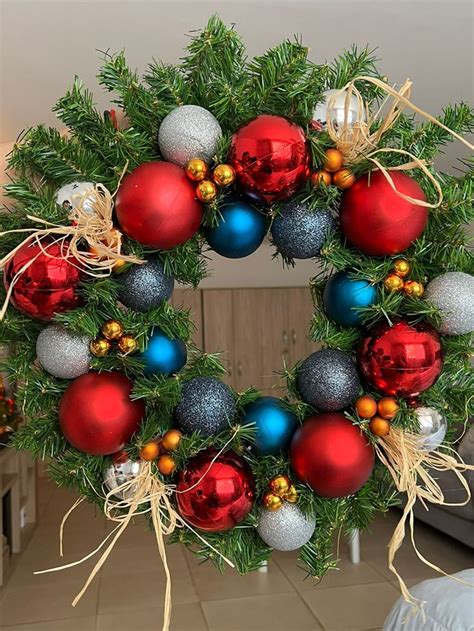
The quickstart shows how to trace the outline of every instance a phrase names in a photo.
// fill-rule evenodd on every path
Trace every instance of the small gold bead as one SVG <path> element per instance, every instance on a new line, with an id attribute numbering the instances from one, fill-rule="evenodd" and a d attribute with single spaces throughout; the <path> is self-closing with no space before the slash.
<path id="1" fill-rule="evenodd" d="M 406 295 L 413 297 L 421 298 L 424 293 L 424 288 L 421 282 L 414 281 L 406 281 L 403 288 Z"/>
<path id="2" fill-rule="evenodd" d="M 286 493 L 288 493 L 291 487 L 291 482 L 287 475 L 275 475 L 269 482 L 268 487 L 272 493 L 281 497 L 284 497 Z"/>
<path id="3" fill-rule="evenodd" d="M 208 203 L 214 200 L 217 194 L 217 188 L 215 184 L 210 180 L 202 180 L 198 185 L 196 189 L 196 195 L 201 202 Z"/>
<path id="4" fill-rule="evenodd" d="M 290 488 L 288 492 L 288 493 L 285 494 L 284 499 L 285 500 L 290 503 L 297 503 L 298 499 L 298 496 L 296 488 L 293 484 Z"/>
<path id="5" fill-rule="evenodd" d="M 138 345 L 136 340 L 132 335 L 125 334 L 119 339 L 118 343 L 118 347 L 120 351 L 124 354 L 130 354 L 136 351 Z"/>
<path id="6" fill-rule="evenodd" d="M 101 330 L 102 334 L 109 340 L 117 340 L 123 335 L 124 329 L 123 324 L 117 320 L 112 319 L 107 321 L 102 325 Z"/>
<path id="7" fill-rule="evenodd" d="M 405 259 L 399 258 L 401 259 L 396 259 L 393 264 L 393 269 L 395 273 L 399 276 L 403 278 L 407 276 L 410 271 L 410 266 L 407 260 Z"/>
<path id="8" fill-rule="evenodd" d="M 354 184 L 355 180 L 355 175 L 349 168 L 343 168 L 332 174 L 332 183 L 337 187 L 343 190 L 350 188 Z"/>
<path id="9" fill-rule="evenodd" d="M 384 281 L 384 285 L 387 290 L 393 292 L 397 292 L 402 290 L 404 286 L 404 283 L 402 278 L 396 274 L 389 274 Z"/>
<path id="10" fill-rule="evenodd" d="M 107 339 L 103 338 L 98 338 L 91 341 L 89 346 L 91 353 L 97 357 L 102 357 L 106 356 L 109 352 L 111 348 L 111 344 Z"/>
<path id="11" fill-rule="evenodd" d="M 187 175 L 192 181 L 199 182 L 205 179 L 208 171 L 208 167 L 204 160 L 200 158 L 193 158 L 189 160 L 185 169 Z"/>
<path id="12" fill-rule="evenodd" d="M 231 165 L 227 164 L 220 164 L 214 169 L 213 174 L 213 178 L 215 183 L 219 186 L 224 187 L 228 186 L 234 182 L 236 176 L 235 171 Z"/>
<path id="13" fill-rule="evenodd" d="M 272 512 L 278 510 L 282 507 L 283 503 L 283 499 L 274 493 L 269 492 L 264 495 L 262 502 L 265 509 Z"/>

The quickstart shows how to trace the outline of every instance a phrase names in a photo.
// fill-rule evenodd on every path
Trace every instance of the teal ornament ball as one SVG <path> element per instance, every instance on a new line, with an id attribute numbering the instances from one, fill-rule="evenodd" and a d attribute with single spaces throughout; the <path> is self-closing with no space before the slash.
<path id="1" fill-rule="evenodd" d="M 174 339 L 169 337 L 160 329 L 156 328 L 153 332 L 148 342 L 147 347 L 141 356 L 145 363 L 144 373 L 149 374 L 171 375 L 180 371 L 187 361 L 187 351 L 185 343 L 180 339 Z"/>
<path id="2" fill-rule="evenodd" d="M 242 258 L 251 254 L 261 245 L 267 230 L 267 217 L 245 202 L 238 201 L 223 205 L 220 211 L 220 217 L 216 226 L 205 229 L 204 233 L 207 241 L 211 248 L 219 254 L 228 258 Z"/>
<path id="3" fill-rule="evenodd" d="M 242 423 L 243 425 L 255 423 L 257 431 L 253 447 L 253 451 L 260 455 L 275 455 L 287 447 L 297 427 L 297 419 L 291 412 L 284 407 L 279 399 L 270 396 L 260 398 L 246 406 L 245 413 Z"/>
<path id="4" fill-rule="evenodd" d="M 361 313 L 357 308 L 367 307 L 375 303 L 376 299 L 376 288 L 367 281 L 350 278 L 348 272 L 342 271 L 330 277 L 325 287 L 323 294 L 323 300 L 325 311 L 328 317 L 335 322 L 343 326 L 359 326 L 362 322 Z"/>

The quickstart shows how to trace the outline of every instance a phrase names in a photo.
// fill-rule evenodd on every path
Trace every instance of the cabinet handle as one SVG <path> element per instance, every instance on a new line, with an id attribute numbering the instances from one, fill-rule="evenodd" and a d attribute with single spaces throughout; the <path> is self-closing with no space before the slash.
<path id="1" fill-rule="evenodd" d="M 295 345 L 297 342 L 297 335 L 295 330 L 292 330 L 292 343 Z"/>
<path id="2" fill-rule="evenodd" d="M 288 335 L 286 331 L 285 329 L 282 336 L 283 344 L 286 346 L 288 343 Z"/>
<path id="3" fill-rule="evenodd" d="M 232 363 L 229 362 L 228 366 L 227 373 L 231 378 L 233 370 L 232 366 Z"/>
<path id="4" fill-rule="evenodd" d="M 242 364 L 239 360 L 237 367 L 237 372 L 239 377 L 243 376 L 242 375 Z"/>

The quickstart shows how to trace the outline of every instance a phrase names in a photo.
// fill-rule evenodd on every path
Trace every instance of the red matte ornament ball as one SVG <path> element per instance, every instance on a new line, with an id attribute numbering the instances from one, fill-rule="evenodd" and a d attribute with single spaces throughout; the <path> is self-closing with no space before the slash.
<path id="1" fill-rule="evenodd" d="M 238 184 L 251 198 L 268 204 L 291 197 L 304 183 L 309 174 L 309 152 L 305 136 L 302 128 L 282 117 L 264 114 L 257 117 L 239 129 L 233 136 L 230 151 L 230 162 L 236 172 Z"/>
<path id="2" fill-rule="evenodd" d="M 197 232 L 202 218 L 203 209 L 195 194 L 195 187 L 182 168 L 172 163 L 161 161 L 155 161 L 142 164 L 125 177 L 118 191 L 115 202 L 115 209 L 118 223 L 125 234 L 145 246 L 167 250 L 187 241 Z"/>
<path id="3" fill-rule="evenodd" d="M 436 381 L 442 369 L 442 350 L 440 338 L 435 329 L 425 322 L 412 325 L 405 321 L 401 320 L 391 325 L 385 322 L 374 328 L 363 340 L 358 352 L 358 365 L 367 382 L 383 394 L 411 399 L 427 389 Z"/>
<path id="4" fill-rule="evenodd" d="M 369 256 L 384 256 L 396 254 L 404 251 L 422 234 L 428 219 L 427 207 L 417 205 L 404 199 L 393 190 L 384 174 L 378 170 L 357 179 L 343 195 L 340 213 L 340 228 L 350 244 Z M 398 191 L 414 199 L 425 201 L 424 192 L 415 180 L 401 172 L 391 171 L 390 175 Z"/>
<path id="5" fill-rule="evenodd" d="M 75 379 L 66 390 L 61 400 L 59 408 L 59 419 L 62 432 L 70 444 L 77 449 L 91 455 L 110 455 L 120 451 L 138 429 L 145 412 L 145 406 L 142 400 L 131 401 L 130 396 L 133 384 L 131 380 L 120 372 L 104 372 L 100 373 L 92 371 Z"/>
<path id="6" fill-rule="evenodd" d="M 374 466 L 374 451 L 367 438 L 359 428 L 339 412 L 329 412 L 316 415 L 306 419 L 301 427 L 295 432 L 290 449 L 290 461 L 297 478 L 311 487 L 318 496 L 336 498 L 350 495 L 358 491 L 368 481 Z"/>
<path id="7" fill-rule="evenodd" d="M 213 532 L 225 531 L 234 527 L 245 519 L 254 504 L 254 479 L 249 467 L 241 457 L 231 451 L 221 454 L 211 466 L 211 462 L 217 453 L 214 449 L 209 449 L 188 461 L 185 471 L 181 472 L 176 494 L 178 509 L 183 518 L 193 526 L 202 530 Z"/>
<path id="8" fill-rule="evenodd" d="M 7 291 L 16 276 L 16 280 L 13 287 L 10 302 L 17 310 L 32 318 L 46 321 L 51 319 L 54 315 L 75 308 L 80 305 L 82 301 L 78 291 L 78 285 L 83 274 L 81 270 L 79 261 L 69 254 L 67 240 L 57 242 L 48 237 L 41 241 L 41 247 L 34 241 L 29 242 L 20 247 L 14 256 L 7 264 L 4 271 L 4 284 Z"/>

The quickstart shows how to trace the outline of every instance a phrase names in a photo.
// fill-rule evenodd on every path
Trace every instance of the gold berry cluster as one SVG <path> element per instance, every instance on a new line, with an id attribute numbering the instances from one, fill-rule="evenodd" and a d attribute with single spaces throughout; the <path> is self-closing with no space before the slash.
<path id="1" fill-rule="evenodd" d="M 102 336 L 91 341 L 90 348 L 92 354 L 98 357 L 105 357 L 110 351 L 115 342 L 120 352 L 124 354 L 129 354 L 136 351 L 138 345 L 136 339 L 131 335 L 125 333 L 123 324 L 119 320 L 109 319 L 101 326 L 101 332 Z"/>
<path id="2" fill-rule="evenodd" d="M 235 180 L 235 171 L 231 165 L 227 164 L 219 164 L 211 172 L 208 166 L 204 160 L 200 158 L 192 158 L 187 164 L 185 170 L 187 175 L 190 180 L 197 183 L 196 190 L 196 195 L 201 202 L 208 203 L 213 201 L 217 194 L 217 187 L 226 187 L 232 184 Z"/>
<path id="3" fill-rule="evenodd" d="M 389 433 L 391 420 L 395 417 L 399 409 L 399 405 L 394 397 L 383 397 L 377 402 L 371 395 L 365 395 L 358 398 L 355 402 L 354 406 L 357 413 L 360 418 L 369 420 L 369 428 L 372 433 L 377 436 L 384 436 Z"/>
<path id="4" fill-rule="evenodd" d="M 156 461 L 156 465 L 159 471 L 164 475 L 171 475 L 174 471 L 176 467 L 176 462 L 169 452 L 176 451 L 181 440 L 182 436 L 181 432 L 176 429 L 170 429 L 159 439 L 153 440 L 145 444 L 140 450 L 140 456 L 142 460 L 149 461 Z"/>
<path id="5" fill-rule="evenodd" d="M 263 505 L 266 510 L 273 511 L 279 510 L 285 501 L 292 503 L 296 503 L 298 499 L 296 488 L 291 481 L 288 476 L 280 474 L 273 477 L 268 484 L 268 490 L 263 497 Z"/>
<path id="6" fill-rule="evenodd" d="M 354 173 L 348 167 L 343 167 L 344 159 L 342 152 L 335 148 L 330 148 L 325 151 L 324 161 L 322 170 L 316 171 L 311 175 L 311 183 L 313 187 L 319 187 L 323 182 L 326 187 L 332 184 L 341 189 L 347 189 L 354 183 L 355 179 Z"/>
<path id="7" fill-rule="evenodd" d="M 387 290 L 393 292 L 403 291 L 408 296 L 421 298 L 423 296 L 424 290 L 423 284 L 417 281 L 407 280 L 406 278 L 410 272 L 410 266 L 407 260 L 402 258 L 394 260 L 392 271 L 384 280 L 384 285 Z"/>

